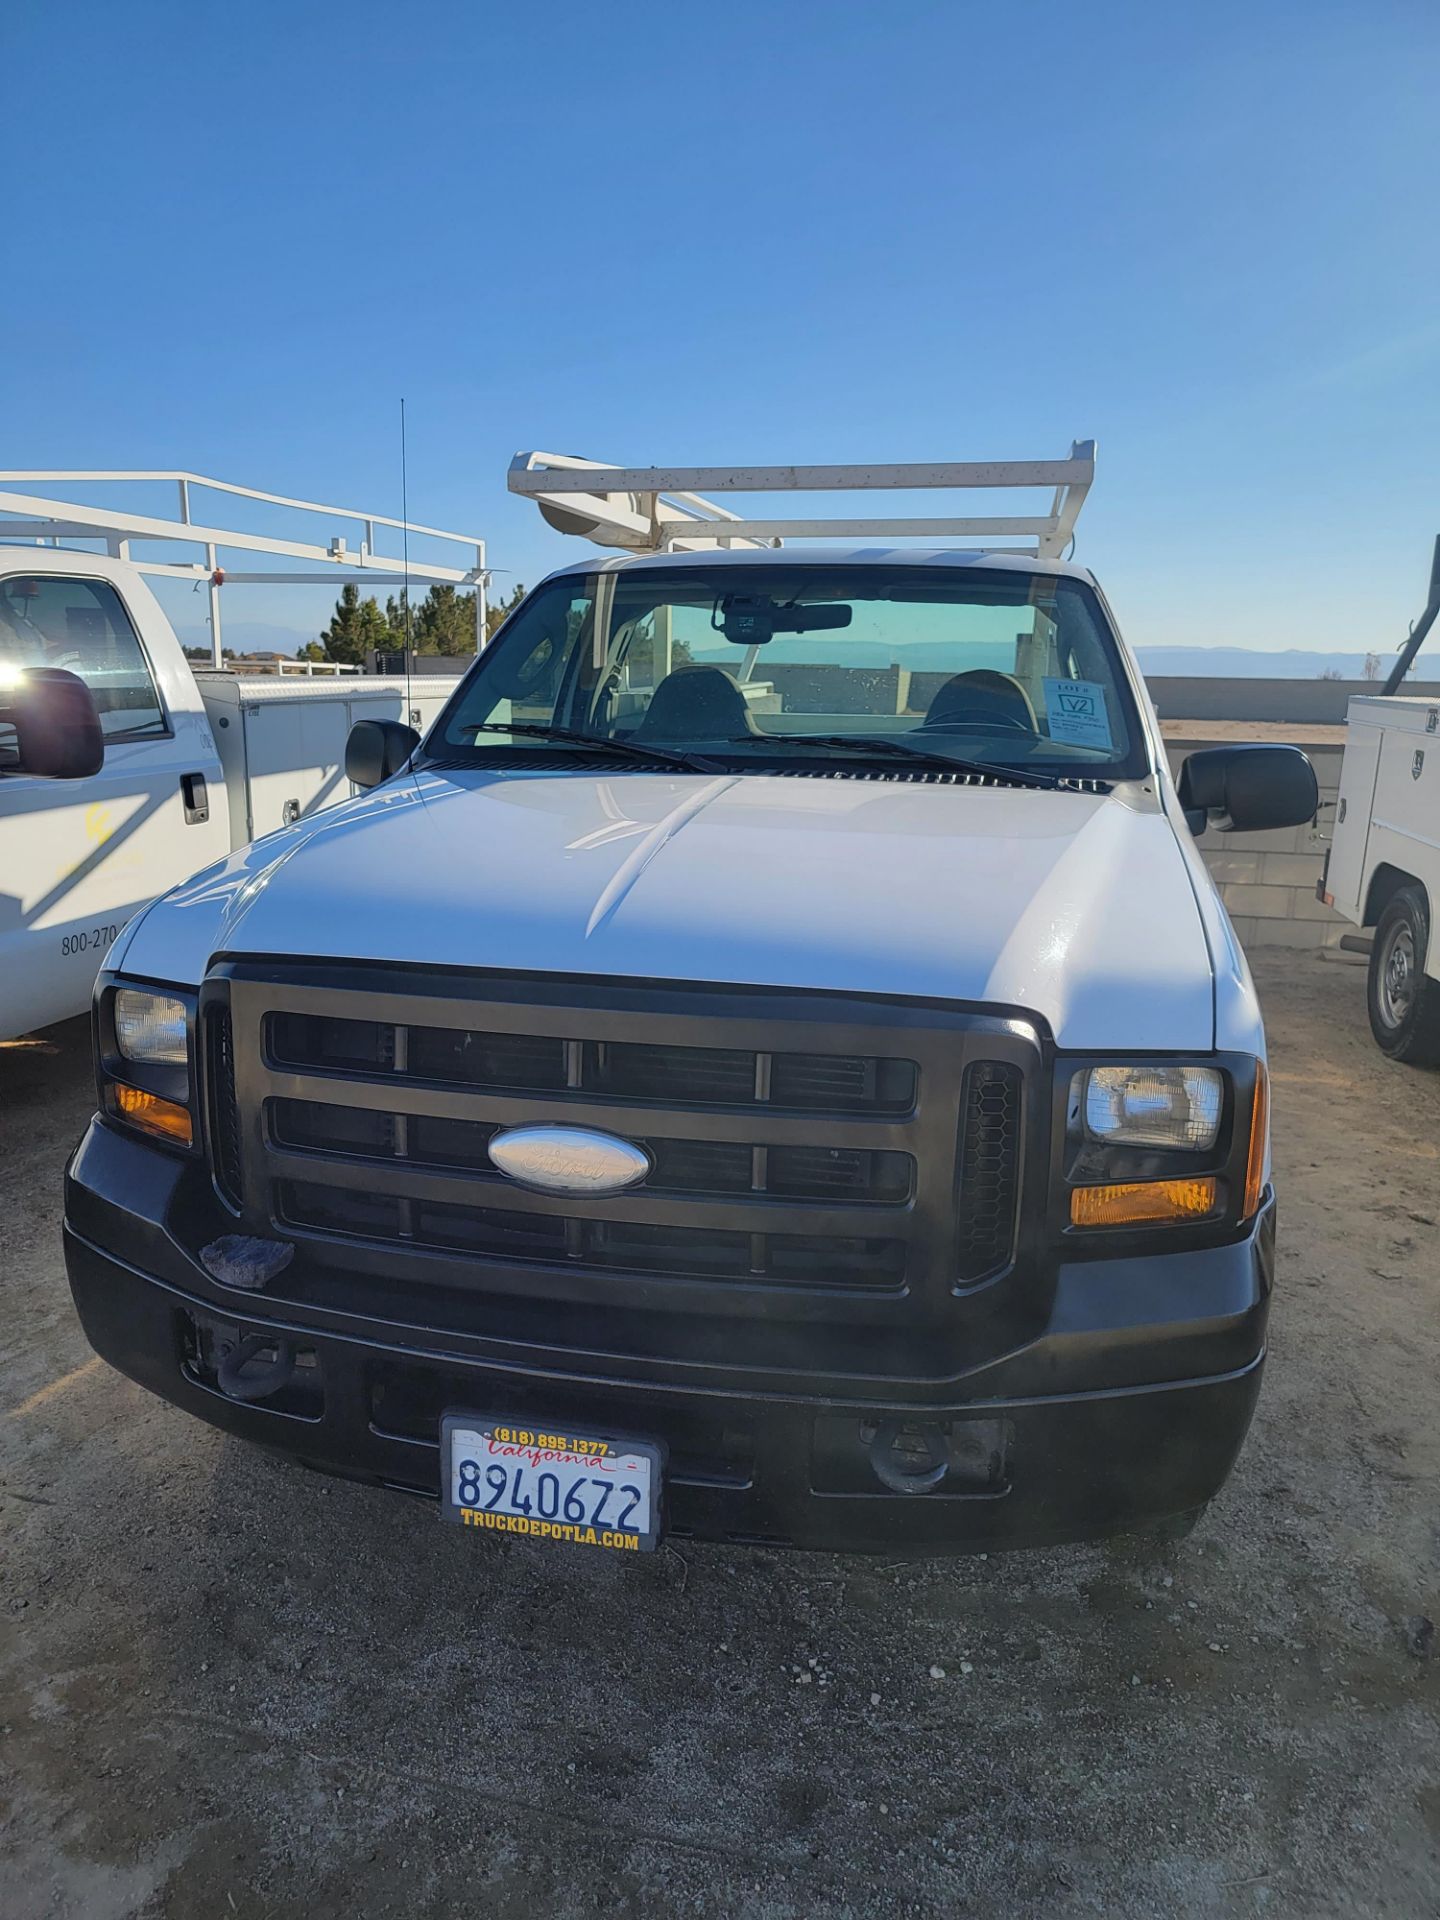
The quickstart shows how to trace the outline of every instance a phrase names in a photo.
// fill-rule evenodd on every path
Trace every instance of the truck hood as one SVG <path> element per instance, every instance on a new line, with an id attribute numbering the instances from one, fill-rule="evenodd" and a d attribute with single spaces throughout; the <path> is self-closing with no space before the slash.
<path id="1" fill-rule="evenodd" d="M 1214 1044 L 1214 982 L 1194 885 L 1169 820 L 1110 796 L 883 781 L 633 773 L 605 776 L 431 772 L 393 784 L 256 843 L 168 895 L 137 924 L 110 963 L 133 973 L 193 985 L 217 952 L 355 959 L 564 974 L 771 985 L 996 1004 L 1040 1015 L 1064 1048 L 1206 1050 Z"/>

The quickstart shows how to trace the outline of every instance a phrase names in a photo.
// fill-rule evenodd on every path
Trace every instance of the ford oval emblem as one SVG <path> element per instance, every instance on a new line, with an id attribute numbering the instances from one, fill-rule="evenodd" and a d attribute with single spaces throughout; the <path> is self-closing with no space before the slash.
<path id="1" fill-rule="evenodd" d="M 509 1178 L 522 1185 L 542 1192 L 572 1196 L 605 1195 L 623 1191 L 646 1177 L 652 1169 L 651 1156 L 639 1146 L 615 1136 L 588 1129 L 556 1125 L 535 1125 L 503 1130 L 490 1141 L 489 1152 L 493 1164 Z"/>

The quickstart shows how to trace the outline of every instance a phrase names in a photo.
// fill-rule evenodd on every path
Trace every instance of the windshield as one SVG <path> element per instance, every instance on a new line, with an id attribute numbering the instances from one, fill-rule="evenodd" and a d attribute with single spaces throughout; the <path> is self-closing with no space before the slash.
<path id="1" fill-rule="evenodd" d="M 588 749 L 559 731 L 613 744 L 643 770 L 645 755 L 693 753 L 728 770 L 771 770 L 778 764 L 858 758 L 896 769 L 904 756 L 1067 777 L 1135 777 L 1147 771 L 1141 729 L 1112 634 L 1093 590 L 1073 578 L 966 567 L 797 564 L 684 566 L 564 575 L 543 585 L 518 609 L 464 681 L 426 744 L 427 758 L 503 764 L 519 755 L 574 758 Z"/>

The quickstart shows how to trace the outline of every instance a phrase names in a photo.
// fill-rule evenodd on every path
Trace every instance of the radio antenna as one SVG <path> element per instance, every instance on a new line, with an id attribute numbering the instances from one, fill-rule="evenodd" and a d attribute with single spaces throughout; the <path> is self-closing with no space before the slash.
<path id="1" fill-rule="evenodd" d="M 408 542 L 408 490 L 406 416 L 406 403 L 403 395 L 400 399 L 400 443 L 402 498 L 402 603 L 405 643 L 405 724 L 410 725 L 413 711 L 411 682 L 412 626 L 411 620 Z"/>

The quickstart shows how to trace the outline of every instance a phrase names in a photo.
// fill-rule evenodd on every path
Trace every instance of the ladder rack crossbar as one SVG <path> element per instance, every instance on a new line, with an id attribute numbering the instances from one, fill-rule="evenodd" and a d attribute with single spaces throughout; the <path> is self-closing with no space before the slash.
<path id="1" fill-rule="evenodd" d="M 1053 487 L 1088 483 L 1093 476 L 1093 459 L 1075 458 L 1065 460 L 934 464 L 837 465 L 753 467 L 608 468 L 588 462 L 583 469 L 547 465 L 544 470 L 512 469 L 511 490 L 523 494 L 578 492 L 626 492 L 674 495 L 701 492 L 736 492 Z M 530 454 L 529 459 L 550 462 L 555 456 Z"/>
<path id="2" fill-rule="evenodd" d="M 988 541 L 994 535 L 1028 538 L 1034 546 L 1002 549 L 1054 558 L 1065 550 L 1095 475 L 1095 442 L 1075 442 L 1067 459 L 1035 461 L 627 468 L 539 450 L 515 455 L 507 479 L 511 493 L 534 500 L 551 526 L 624 550 L 655 553 L 685 548 L 774 546 L 789 538 L 917 538 Z M 1050 513 L 995 516 L 744 516 L 706 497 L 708 493 L 880 492 L 1013 489 L 1050 489 Z"/>

